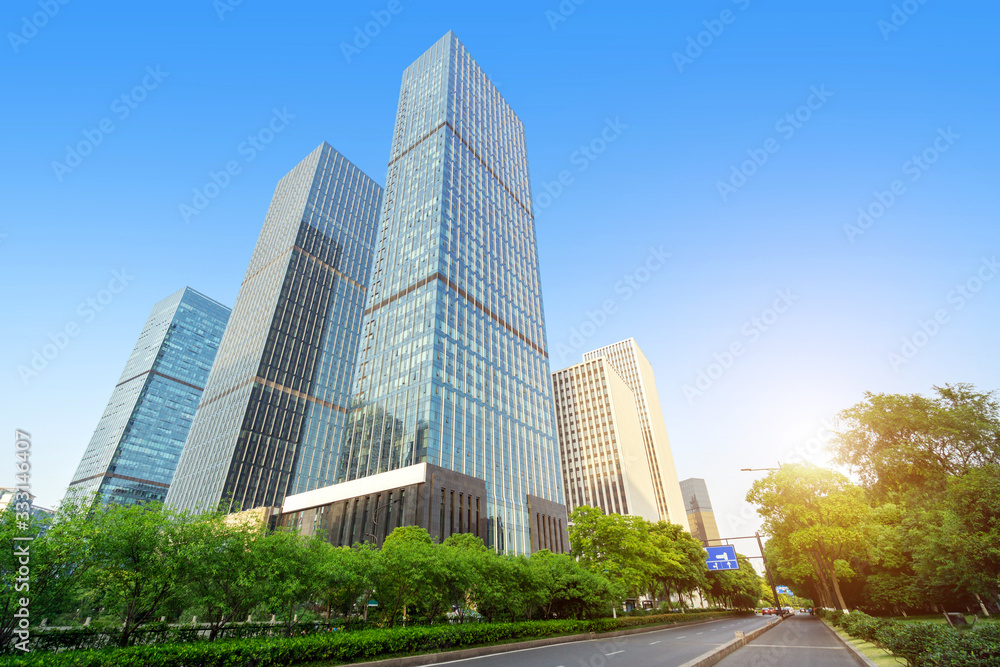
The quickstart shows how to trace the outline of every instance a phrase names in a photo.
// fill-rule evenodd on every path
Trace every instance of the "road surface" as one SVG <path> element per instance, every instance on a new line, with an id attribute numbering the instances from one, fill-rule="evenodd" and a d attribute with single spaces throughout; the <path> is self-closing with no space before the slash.
<path id="1" fill-rule="evenodd" d="M 676 667 L 733 639 L 737 630 L 748 632 L 776 619 L 758 616 L 723 619 L 612 638 L 572 642 L 487 656 L 452 661 L 438 664 L 459 665 L 471 667 L 507 667 L 514 665 L 521 667 L 636 667 L 641 666 Z"/>
<path id="2" fill-rule="evenodd" d="M 806 614 L 798 614 L 787 619 L 779 626 L 769 631 L 721 661 L 716 667 L 758 667 L 762 665 L 769 667 L 857 667 L 849 651 L 823 623 L 819 618 Z"/>

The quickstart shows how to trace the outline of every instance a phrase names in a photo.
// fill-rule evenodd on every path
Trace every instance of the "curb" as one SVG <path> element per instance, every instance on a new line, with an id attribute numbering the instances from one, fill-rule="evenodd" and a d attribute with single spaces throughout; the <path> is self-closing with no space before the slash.
<path id="1" fill-rule="evenodd" d="M 848 650 L 853 660 L 859 665 L 863 667 L 878 667 L 878 665 L 868 657 L 849 641 L 843 637 L 823 619 L 821 619 L 823 624 Z"/>
<path id="2" fill-rule="evenodd" d="M 682 667 L 710 667 L 718 663 L 725 657 L 733 653 L 750 642 L 782 622 L 785 618 L 781 617 L 775 622 L 770 622 L 766 625 L 731 641 L 679 666 Z"/>
<path id="3" fill-rule="evenodd" d="M 350 667 L 416 667 L 523 650 L 560 644 L 611 638 L 656 631 L 682 626 L 691 626 L 738 617 L 737 616 L 685 622 L 677 622 L 649 627 L 641 627 L 603 633 L 584 633 L 495 645 L 476 647 L 452 651 L 400 657 L 359 663 L 352 663 Z"/>

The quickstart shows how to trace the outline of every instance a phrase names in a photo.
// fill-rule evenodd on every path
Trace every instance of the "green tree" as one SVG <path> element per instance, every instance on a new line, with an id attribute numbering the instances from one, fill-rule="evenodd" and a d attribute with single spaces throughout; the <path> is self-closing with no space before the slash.
<path id="1" fill-rule="evenodd" d="M 654 604 L 658 599 L 661 591 L 665 600 L 669 603 L 673 594 L 677 594 L 680 607 L 686 607 L 683 596 L 707 586 L 705 559 L 708 555 L 701 543 L 678 525 L 659 520 L 650 530 L 650 535 L 656 547 L 671 554 L 670 562 L 655 574 L 654 579 L 656 584 L 653 589 Z"/>
<path id="2" fill-rule="evenodd" d="M 432 540 L 426 529 L 415 526 L 397 527 L 385 540 L 382 548 L 378 553 L 377 563 L 374 571 L 375 591 L 383 624 L 391 628 L 402 616 L 405 607 L 438 606 L 438 599 L 428 600 L 424 594 L 432 593 L 437 582 L 435 575 L 438 563 Z"/>
<path id="3" fill-rule="evenodd" d="M 488 622 L 513 621 L 530 617 L 537 598 L 537 587 L 528 565 L 528 559 L 523 556 L 494 555 L 484 561 L 484 575 L 480 586 L 472 591 L 472 598 L 478 612 Z"/>
<path id="4" fill-rule="evenodd" d="M 962 477 L 951 479 L 946 496 L 946 504 L 950 515 L 954 517 L 952 537 L 949 541 L 953 548 L 950 553 L 961 565 L 961 582 L 975 597 L 986 596 L 1000 599 L 1000 466 L 988 465 L 971 471 Z"/>
<path id="5" fill-rule="evenodd" d="M 456 609 L 459 622 L 464 622 L 476 589 L 482 586 L 485 575 L 487 559 L 497 558 L 496 553 L 488 549 L 480 538 L 468 533 L 451 534 L 444 542 L 441 551 L 441 561 L 444 572 L 442 592 L 448 605 Z"/>
<path id="6" fill-rule="evenodd" d="M 866 392 L 864 401 L 840 413 L 838 422 L 844 429 L 833 438 L 832 448 L 839 463 L 845 464 L 858 473 L 864 485 L 882 498 L 915 492 L 935 492 L 943 489 L 949 476 L 961 476 L 976 468 L 1000 465 L 1000 409 L 995 392 L 979 392 L 971 384 L 933 386 L 935 397 L 927 398 L 918 394 L 877 394 Z"/>
<path id="7" fill-rule="evenodd" d="M 152 502 L 146 505 L 110 506 L 95 508 L 90 519 L 90 532 L 85 537 L 90 543 L 90 565 L 84 573 L 86 595 L 98 606 L 103 607 L 123 623 L 118 645 L 127 646 L 136 630 L 157 617 L 177 593 L 184 561 L 180 556 L 184 536 L 181 527 L 188 519 Z"/>
<path id="8" fill-rule="evenodd" d="M 868 520 L 870 509 L 865 500 L 863 490 L 852 484 L 844 475 L 808 464 L 793 464 L 784 466 L 755 482 L 747 496 L 747 501 L 758 505 L 758 512 L 764 520 L 764 529 L 780 546 L 783 553 L 800 566 L 809 563 L 821 587 L 833 592 L 831 596 L 842 610 L 847 608 L 839 581 L 855 576 L 850 562 L 853 557 L 862 552 L 865 546 L 864 527 Z"/>
<path id="9" fill-rule="evenodd" d="M 1000 466 L 987 466 L 949 479 L 947 487 L 934 504 L 913 507 L 905 520 L 908 531 L 906 545 L 916 577 L 915 586 L 926 599 L 942 605 L 955 605 L 973 602 L 983 604 L 982 596 L 994 600 L 1000 587 Z"/>
<path id="10" fill-rule="evenodd" d="M 19 599 L 29 598 L 31 619 L 36 623 L 47 617 L 52 618 L 79 599 L 81 579 L 90 564 L 90 525 L 87 519 L 87 508 L 80 503 L 64 502 L 52 523 L 30 516 L 26 527 L 18 526 L 16 511 L 16 502 L 0 515 L 0 541 L 3 545 L 0 555 L 0 646 L 9 646 L 19 619 L 13 615 L 20 608 Z M 23 565 L 30 571 L 26 581 L 20 569 Z M 30 541 L 13 539 L 16 537 L 33 537 Z"/>
<path id="11" fill-rule="evenodd" d="M 209 640 L 214 640 L 225 626 L 235 621 L 241 621 L 265 600 L 267 590 L 260 582 L 270 574 L 266 548 L 267 530 L 263 523 L 255 521 L 239 521 L 217 513 L 203 515 L 183 526 L 179 547 L 179 556 L 185 565 L 179 570 L 186 604 L 198 608 L 201 617 L 210 624 Z"/>
<path id="12" fill-rule="evenodd" d="M 376 554 L 371 545 L 363 543 L 350 547 L 335 547 L 325 543 L 320 549 L 320 579 L 318 589 L 318 595 L 326 609 L 327 619 L 335 612 L 349 619 L 356 611 L 359 600 L 365 611 L 374 587 L 372 576 Z"/>
<path id="13" fill-rule="evenodd" d="M 537 598 L 538 611 L 541 618 L 566 618 L 587 619 L 605 615 L 622 598 L 623 592 L 617 588 L 605 577 L 585 569 L 567 554 L 554 554 L 547 550 L 540 550 L 529 557 L 528 564 Z"/>
<path id="14" fill-rule="evenodd" d="M 711 597 L 724 603 L 727 607 L 739 609 L 755 609 L 762 596 L 763 581 L 745 556 L 737 553 L 738 570 L 718 571 L 711 571 L 707 573 L 708 592 Z"/>
<path id="15" fill-rule="evenodd" d="M 636 598 L 654 588 L 657 575 L 665 569 L 679 564 L 675 553 L 661 551 L 654 543 L 650 536 L 650 524 L 640 517 L 615 514 L 605 514 L 600 508 L 581 506 L 574 509 L 570 516 L 570 541 L 573 556 L 592 572 L 603 575 L 620 586 L 628 597 Z"/>
<path id="16" fill-rule="evenodd" d="M 267 535 L 260 545 L 263 568 L 266 573 L 260 583 L 265 604 L 281 619 L 285 627 L 286 634 L 291 635 L 299 608 L 317 598 L 323 584 L 323 566 L 326 544 L 318 537 L 307 538 L 292 532 L 278 531 Z"/>

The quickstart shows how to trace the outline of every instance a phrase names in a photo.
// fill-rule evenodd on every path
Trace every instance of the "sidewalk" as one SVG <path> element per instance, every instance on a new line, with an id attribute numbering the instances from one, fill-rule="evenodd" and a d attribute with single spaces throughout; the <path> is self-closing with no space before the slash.
<path id="1" fill-rule="evenodd" d="M 719 662 L 717 667 L 757 667 L 761 665 L 772 667 L 858 667 L 853 655 L 823 623 L 820 619 L 809 615 L 799 614 L 788 618 L 778 626 Z"/>

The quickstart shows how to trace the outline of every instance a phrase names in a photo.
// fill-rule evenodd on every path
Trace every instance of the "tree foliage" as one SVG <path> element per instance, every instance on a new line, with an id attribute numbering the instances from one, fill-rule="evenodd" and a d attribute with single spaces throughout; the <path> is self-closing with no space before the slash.
<path id="1" fill-rule="evenodd" d="M 833 439 L 833 449 L 837 462 L 846 465 L 860 476 L 863 484 L 881 498 L 918 492 L 934 492 L 942 490 L 949 477 L 962 476 L 977 468 L 1000 465 L 1000 408 L 994 392 L 980 392 L 967 383 L 932 387 L 935 395 L 929 398 L 916 394 L 876 394 L 866 392 L 864 401 L 839 413 L 839 424 L 844 428 Z"/>
<path id="2" fill-rule="evenodd" d="M 755 482 L 747 496 L 747 500 L 758 505 L 758 512 L 764 520 L 764 529 L 784 555 L 786 565 L 802 573 L 810 567 L 822 589 L 844 610 L 847 606 L 840 587 L 840 579 L 848 579 L 855 575 L 850 560 L 864 548 L 865 540 L 863 529 L 870 510 L 861 488 L 854 485 L 842 474 L 807 464 L 794 464 L 784 466 Z"/>
<path id="3" fill-rule="evenodd" d="M 842 474 L 809 466 L 786 466 L 756 484 L 747 499 L 757 504 L 771 538 L 766 552 L 781 580 L 806 586 L 823 606 L 856 606 L 895 613 L 911 610 L 969 609 L 1000 610 L 1000 466 L 1000 409 L 995 392 L 982 392 L 967 383 L 934 387 L 932 396 L 866 393 L 863 401 L 839 414 L 840 429 L 831 446 L 836 461 L 858 476 L 861 486 L 851 485 Z M 839 544 L 840 550 L 825 559 L 814 550 L 820 545 Z M 849 579 L 840 594 L 832 589 Z"/>
<path id="4" fill-rule="evenodd" d="M 740 566 L 739 570 L 719 571 L 712 571 L 707 573 L 707 579 L 708 591 L 713 598 L 722 602 L 728 607 L 738 609 L 754 609 L 765 594 L 763 581 L 745 556 L 737 553 L 737 560 Z"/>
<path id="5" fill-rule="evenodd" d="M 599 508 L 580 506 L 570 514 L 570 540 L 573 555 L 592 572 L 604 575 L 623 590 L 626 597 L 635 599 L 646 594 L 656 603 L 661 600 L 671 602 L 675 595 L 679 606 L 685 606 L 684 596 L 700 590 L 726 604 L 743 608 L 757 606 L 759 585 L 752 567 L 748 570 L 756 580 L 751 587 L 739 589 L 749 597 L 739 597 L 733 588 L 726 588 L 737 579 L 711 580 L 706 570 L 706 552 L 700 543 L 678 525 L 662 521 L 651 523 L 639 517 L 605 513 Z M 738 599 L 741 604 L 732 604 Z"/>

